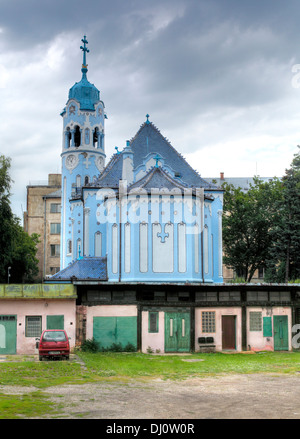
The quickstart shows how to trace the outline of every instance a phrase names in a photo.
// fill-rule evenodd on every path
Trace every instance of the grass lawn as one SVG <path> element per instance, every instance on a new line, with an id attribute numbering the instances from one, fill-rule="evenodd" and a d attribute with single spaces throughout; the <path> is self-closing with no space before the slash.
<path id="1" fill-rule="evenodd" d="M 223 374 L 279 373 L 284 374 L 294 374 L 300 372 L 300 352 L 264 352 L 253 354 L 231 354 L 219 353 L 183 355 L 162 355 L 135 353 L 88 353 L 78 352 L 77 354 L 81 361 L 47 361 L 39 362 L 32 356 L 13 356 L 7 357 L 6 361 L 0 363 L 0 419 L 17 417 L 42 417 L 44 413 L 51 411 L 54 415 L 57 408 L 47 400 L 46 388 L 50 386 L 57 386 L 65 384 L 77 384 L 96 381 L 123 381 L 135 379 L 146 380 L 157 378 L 175 380 L 182 380 L 193 377 L 202 377 Z M 6 386 L 21 386 L 32 387 L 32 390 L 23 395 L 10 395 L 4 392 Z"/>

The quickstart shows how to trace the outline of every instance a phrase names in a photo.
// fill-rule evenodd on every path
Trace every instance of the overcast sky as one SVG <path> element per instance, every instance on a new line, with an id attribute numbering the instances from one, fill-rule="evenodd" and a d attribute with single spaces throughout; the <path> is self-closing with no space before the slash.
<path id="1" fill-rule="evenodd" d="M 149 112 L 150 119 L 179 151 L 203 177 L 218 177 L 221 171 L 228 177 L 265 177 L 282 176 L 291 162 L 300 142 L 300 0 L 256 0 L 250 1 L 230 0 L 88 0 L 0 0 L 0 153 L 12 158 L 12 176 L 14 180 L 12 200 L 13 212 L 20 217 L 26 208 L 26 185 L 37 180 L 46 180 L 49 173 L 61 172 L 62 120 L 60 114 L 67 101 L 69 88 L 81 79 L 82 53 L 80 49 L 81 39 L 86 34 L 88 41 L 88 78 L 99 90 L 107 112 L 105 146 L 108 161 L 117 145 L 122 150 L 127 139 L 132 139 Z"/>

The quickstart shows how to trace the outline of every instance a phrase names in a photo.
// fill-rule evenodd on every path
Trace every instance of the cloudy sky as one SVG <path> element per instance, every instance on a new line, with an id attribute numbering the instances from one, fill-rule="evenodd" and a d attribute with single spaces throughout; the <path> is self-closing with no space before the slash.
<path id="1" fill-rule="evenodd" d="M 12 176 L 14 180 L 12 200 L 13 212 L 20 217 L 26 208 L 26 184 L 40 180 L 47 180 L 48 173 L 59 173 L 62 138 L 62 120 L 60 113 L 67 101 L 69 88 L 81 79 L 82 54 L 80 50 L 81 38 L 86 35 L 89 42 L 88 67 L 88 79 L 97 86 L 105 105 L 108 118 L 106 122 L 106 153 L 109 160 L 116 145 L 122 150 L 127 140 L 133 137 L 149 112 L 150 119 L 203 177 L 218 177 L 221 171 L 228 177 L 265 177 L 282 176 L 296 153 L 300 142 L 300 0 L 255 0 L 251 2 L 238 0 L 87 0 L 0 0 L 0 153 L 12 158 Z"/>

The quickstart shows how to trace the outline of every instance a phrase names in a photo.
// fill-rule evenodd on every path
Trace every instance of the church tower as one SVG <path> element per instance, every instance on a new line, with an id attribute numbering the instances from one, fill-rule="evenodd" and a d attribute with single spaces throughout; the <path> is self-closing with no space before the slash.
<path id="1" fill-rule="evenodd" d="M 87 80 L 87 54 L 89 50 L 87 47 L 88 42 L 85 35 L 82 40 L 83 46 L 79 46 L 83 52 L 82 77 L 80 82 L 74 84 L 69 91 L 68 100 L 64 109 L 61 114 L 63 118 L 63 137 L 61 159 L 62 157 L 62 198 L 61 221 L 61 269 L 65 268 L 68 263 L 72 261 L 73 251 L 72 247 L 73 221 L 71 213 L 71 206 L 70 199 L 79 198 L 83 187 L 96 180 L 99 174 L 103 169 L 105 165 L 104 128 L 104 121 L 106 117 L 104 110 L 105 108 L 104 104 L 100 99 L 100 93 L 98 89 Z"/>

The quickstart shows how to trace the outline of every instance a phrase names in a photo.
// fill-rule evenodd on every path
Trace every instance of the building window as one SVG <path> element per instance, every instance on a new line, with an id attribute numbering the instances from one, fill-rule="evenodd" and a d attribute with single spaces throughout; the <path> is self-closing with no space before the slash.
<path id="1" fill-rule="evenodd" d="M 280 291 L 282 292 L 276 291 L 271 291 L 270 294 L 270 301 L 273 302 L 290 302 L 291 298 L 290 293 L 289 291 Z"/>
<path id="2" fill-rule="evenodd" d="M 252 302 L 260 301 L 261 302 L 266 301 L 267 303 L 268 299 L 268 292 L 266 291 L 248 291 L 247 294 L 247 301 Z"/>
<path id="3" fill-rule="evenodd" d="M 260 312 L 251 312 L 249 313 L 250 317 L 250 331 L 262 331 L 262 313 Z"/>
<path id="4" fill-rule="evenodd" d="M 60 271 L 60 267 L 50 267 L 50 273 L 53 275 L 59 272 Z"/>
<path id="5" fill-rule="evenodd" d="M 67 254 L 70 254 L 68 255 L 72 254 L 72 240 L 68 240 L 67 243 Z"/>
<path id="6" fill-rule="evenodd" d="M 217 292 L 196 292 L 195 298 L 196 302 L 217 302 L 218 298 L 217 297 Z"/>
<path id="7" fill-rule="evenodd" d="M 76 126 L 75 129 L 74 139 L 75 147 L 79 147 L 81 144 L 81 131 L 79 126 Z"/>
<path id="8" fill-rule="evenodd" d="M 225 291 L 223 291 L 219 293 L 219 301 L 239 301 L 241 300 L 240 293 L 239 291 L 229 291 L 231 292 Z"/>
<path id="9" fill-rule="evenodd" d="M 203 311 L 202 314 L 202 332 L 205 333 L 214 333 L 216 332 L 215 317 L 215 311 Z"/>
<path id="10" fill-rule="evenodd" d="M 258 277 L 260 278 L 264 278 L 264 267 L 261 267 L 261 265 L 258 269 Z"/>
<path id="11" fill-rule="evenodd" d="M 50 247 L 50 255 L 53 257 L 60 256 L 60 245 L 58 244 L 51 244 Z"/>
<path id="12" fill-rule="evenodd" d="M 59 223 L 51 223 L 50 226 L 50 234 L 60 234 L 61 230 L 61 224 Z"/>
<path id="13" fill-rule="evenodd" d="M 40 316 L 26 316 L 25 329 L 25 336 L 28 337 L 40 337 L 42 330 L 42 317 Z"/>
<path id="14" fill-rule="evenodd" d="M 50 213 L 60 213 L 61 211 L 61 204 L 55 203 L 51 203 L 50 206 Z"/>
<path id="15" fill-rule="evenodd" d="M 158 321 L 159 323 L 158 316 L 158 312 L 149 312 L 148 317 L 148 332 L 151 333 L 157 333 L 159 332 L 159 328 Z"/>

